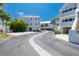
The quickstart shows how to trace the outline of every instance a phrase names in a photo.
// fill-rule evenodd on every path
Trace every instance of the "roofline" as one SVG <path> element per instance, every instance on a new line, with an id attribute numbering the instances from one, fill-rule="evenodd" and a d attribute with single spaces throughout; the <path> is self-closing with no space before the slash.
<path id="1" fill-rule="evenodd" d="M 65 3 L 60 9 L 60 11 L 67 5 L 69 4 L 67 3 Z"/>
<path id="2" fill-rule="evenodd" d="M 67 5 L 70 3 L 65 3 L 60 9 L 60 11 Z M 73 3 L 76 4 L 78 3 Z"/>

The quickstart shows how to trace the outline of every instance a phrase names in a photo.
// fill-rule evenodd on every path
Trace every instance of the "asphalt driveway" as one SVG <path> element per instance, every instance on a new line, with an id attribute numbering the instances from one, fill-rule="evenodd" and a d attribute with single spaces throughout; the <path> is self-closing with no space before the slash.
<path id="1" fill-rule="evenodd" d="M 52 55 L 55 56 L 79 56 L 79 45 L 75 44 L 62 40 L 56 39 L 54 35 L 50 30 L 49 32 L 41 36 L 39 36 L 39 37 L 34 39 L 35 42 L 48 52 Z M 65 38 L 64 37 L 64 39 L 65 39 Z"/>

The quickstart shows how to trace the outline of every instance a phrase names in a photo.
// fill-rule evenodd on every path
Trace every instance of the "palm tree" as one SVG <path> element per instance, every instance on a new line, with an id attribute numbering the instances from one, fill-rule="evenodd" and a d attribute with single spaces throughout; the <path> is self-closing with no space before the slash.
<path id="1" fill-rule="evenodd" d="M 9 14 L 2 10 L 0 10 L 0 17 L 2 21 L 2 25 L 4 25 L 4 21 L 6 21 L 10 19 L 10 18 Z"/>
<path id="2" fill-rule="evenodd" d="M 5 12 L 3 8 L 5 4 L 4 3 L 0 3 L 0 8 L 1 6 L 0 13 L 0 17 L 2 21 L 2 26 L 4 26 L 4 21 L 9 20 L 10 19 L 10 15 L 6 12 Z"/>
<path id="3" fill-rule="evenodd" d="M 5 3 L 0 3 L 0 9 L 4 9 Z"/>
<path id="4" fill-rule="evenodd" d="M 3 6 L 4 4 L 5 3 L 0 3 L 0 6 Z"/>
<path id="5" fill-rule="evenodd" d="M 2 24 L 0 25 L 4 26 L 5 22 L 3 21 L 6 21 L 10 19 L 10 15 L 6 12 L 5 13 L 4 8 L 5 4 L 4 3 L 0 3 L 0 18 L 2 22 Z M 5 34 L 6 34 L 6 33 L 5 32 Z"/>

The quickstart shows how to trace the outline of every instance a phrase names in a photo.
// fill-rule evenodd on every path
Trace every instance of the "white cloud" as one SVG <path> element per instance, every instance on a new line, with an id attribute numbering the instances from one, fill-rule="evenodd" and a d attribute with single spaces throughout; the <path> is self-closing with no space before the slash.
<path id="1" fill-rule="evenodd" d="M 18 15 L 22 15 L 21 16 L 25 14 L 22 12 L 18 12 Z"/>

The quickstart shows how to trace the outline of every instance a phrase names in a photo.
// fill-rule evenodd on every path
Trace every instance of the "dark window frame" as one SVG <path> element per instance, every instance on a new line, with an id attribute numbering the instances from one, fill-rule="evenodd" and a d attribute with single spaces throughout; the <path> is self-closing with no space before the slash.
<path id="1" fill-rule="evenodd" d="M 70 18 L 69 21 L 72 21 L 74 19 Z"/>
<path id="2" fill-rule="evenodd" d="M 29 24 L 32 25 L 32 24 L 33 23 Z"/>
<path id="3" fill-rule="evenodd" d="M 67 10 L 62 11 L 62 13 L 64 13 L 70 11 L 71 11 L 77 8 L 78 7 L 73 7 L 75 8 L 71 8 Z"/>
<path id="4" fill-rule="evenodd" d="M 74 7 L 73 10 L 77 8 L 78 7 Z"/>
<path id="5" fill-rule="evenodd" d="M 65 10 L 65 12 L 68 12 L 68 10 Z"/>
<path id="6" fill-rule="evenodd" d="M 37 25 L 37 23 L 34 24 Z"/>
<path id="7" fill-rule="evenodd" d="M 68 19 L 65 19 L 65 22 L 68 22 Z"/>
<path id="8" fill-rule="evenodd" d="M 72 11 L 74 9 L 71 8 L 67 11 Z"/>
<path id="9" fill-rule="evenodd" d="M 61 12 L 64 13 L 64 11 Z"/>
<path id="10" fill-rule="evenodd" d="M 65 22 L 65 20 L 62 20 L 62 22 Z"/>

